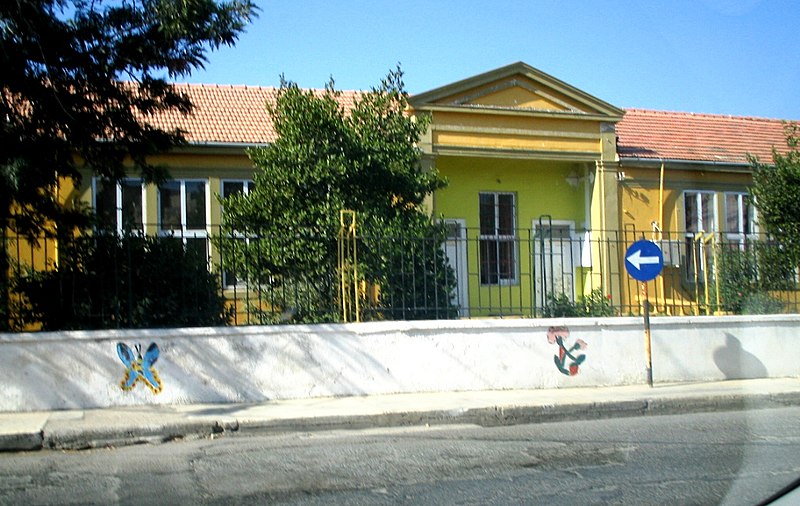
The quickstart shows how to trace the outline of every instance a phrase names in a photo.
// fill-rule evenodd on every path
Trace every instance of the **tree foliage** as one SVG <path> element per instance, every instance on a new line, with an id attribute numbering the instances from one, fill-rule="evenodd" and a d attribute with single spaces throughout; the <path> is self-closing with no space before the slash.
<path id="1" fill-rule="evenodd" d="M 21 233 L 38 229 L 46 219 L 63 217 L 64 210 L 52 191 L 60 178 L 79 179 L 81 165 L 114 182 L 124 176 L 126 159 L 130 158 L 136 170 L 148 181 L 158 181 L 164 174 L 148 162 L 146 157 L 185 141 L 180 131 L 163 131 L 148 124 L 148 116 L 165 111 L 189 112 L 192 104 L 164 79 L 182 76 L 204 65 L 206 52 L 234 42 L 255 11 L 250 0 L 235 0 L 219 3 L 208 0 L 87 1 L 83 0 L 11 0 L 0 3 L 0 115 L 4 119 L 0 136 L 0 225 L 14 225 Z M 16 203 L 14 223 L 8 223 L 11 202 Z"/>
<path id="2" fill-rule="evenodd" d="M 380 284 L 386 311 L 400 309 L 402 317 L 412 317 L 403 307 L 432 307 L 436 301 L 443 308 L 450 302 L 445 288 L 448 272 L 440 245 L 444 236 L 422 207 L 425 197 L 446 184 L 434 168 L 424 168 L 417 141 L 428 126 L 424 118 L 410 118 L 407 113 L 407 96 L 399 67 L 380 82 L 380 86 L 356 96 L 351 109 L 345 109 L 342 93 L 335 90 L 332 82 L 322 91 L 303 90 L 291 82 L 283 81 L 276 102 L 269 110 L 279 138 L 269 146 L 253 149 L 248 153 L 256 166 L 255 187 L 247 196 L 234 196 L 223 202 L 225 227 L 257 236 L 284 237 L 285 241 L 251 241 L 248 276 L 260 283 L 300 273 L 336 281 L 337 259 L 337 234 L 341 210 L 352 210 L 357 212 L 358 257 L 359 269 L 365 281 Z M 435 237 L 436 245 L 410 241 L 431 241 Z M 416 317 L 425 317 L 423 310 Z"/>
<path id="3" fill-rule="evenodd" d="M 771 236 L 773 240 L 780 242 L 784 250 L 785 259 L 795 266 L 800 265 L 800 196 L 800 127 L 796 124 L 787 124 L 785 128 L 788 148 L 788 153 L 782 154 L 773 148 L 773 165 L 765 164 L 755 158 L 751 158 L 751 165 L 753 169 L 753 183 L 750 191 L 757 209 L 759 222 Z"/>
<path id="4" fill-rule="evenodd" d="M 161 130 L 148 122 L 153 115 L 169 111 L 190 112 L 193 104 L 165 80 L 185 75 L 205 65 L 207 52 L 233 43 L 257 10 L 251 0 L 9 0 L 0 2 L 0 192 L 0 231 L 35 236 L 47 225 L 63 228 L 88 225 L 85 211 L 75 206 L 65 206 L 55 190 L 61 180 L 79 181 L 83 167 L 112 182 L 121 179 L 130 167 L 148 182 L 158 182 L 167 177 L 164 170 L 148 162 L 148 156 L 184 143 L 183 132 Z M 0 329 L 6 325 L 8 260 L 4 245 L 0 250 Z"/>

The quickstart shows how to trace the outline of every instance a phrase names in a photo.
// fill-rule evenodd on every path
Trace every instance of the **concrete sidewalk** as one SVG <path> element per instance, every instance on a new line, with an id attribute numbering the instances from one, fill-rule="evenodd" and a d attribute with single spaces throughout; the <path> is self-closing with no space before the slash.
<path id="1" fill-rule="evenodd" d="M 785 378 L 660 385 L 651 388 L 645 385 L 616 387 L 403 394 L 361 397 L 315 398 L 264 402 L 259 404 L 155 405 L 86 410 L 0 414 L 0 451 L 24 451 L 46 449 L 76 449 L 162 442 L 186 438 L 211 437 L 241 433 L 268 433 L 442 424 L 472 424 L 487 426 L 617 417 L 766 408 L 800 404 L 800 378 Z"/>

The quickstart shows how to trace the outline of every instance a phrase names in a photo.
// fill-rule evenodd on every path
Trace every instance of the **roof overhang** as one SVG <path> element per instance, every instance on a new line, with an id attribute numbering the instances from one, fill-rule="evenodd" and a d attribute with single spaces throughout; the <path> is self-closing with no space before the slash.
<path id="1" fill-rule="evenodd" d="M 176 148 L 171 151 L 174 153 L 197 153 L 208 154 L 231 155 L 246 155 L 247 149 L 263 147 L 268 146 L 268 143 L 232 143 L 198 142 L 200 143 L 189 142 L 188 144 Z"/>
<path id="2" fill-rule="evenodd" d="M 676 170 L 686 170 L 695 171 L 702 170 L 710 172 L 720 172 L 751 173 L 752 169 L 751 164 L 745 163 L 714 161 L 672 159 L 646 158 L 631 157 L 620 157 L 619 162 L 621 167 L 629 167 L 650 168 L 659 169 L 663 163 L 665 169 Z"/>

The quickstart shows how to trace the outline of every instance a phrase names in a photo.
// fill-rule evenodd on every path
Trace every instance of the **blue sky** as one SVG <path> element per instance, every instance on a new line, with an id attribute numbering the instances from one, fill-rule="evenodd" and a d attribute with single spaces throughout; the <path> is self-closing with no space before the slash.
<path id="1" fill-rule="evenodd" d="M 332 75 L 338 89 L 369 89 L 400 62 L 408 92 L 419 93 L 521 60 L 616 106 L 791 119 L 800 119 L 800 57 L 797 50 L 800 7 L 795 1 L 773 0 L 559 0 L 425 0 L 262 0 L 260 17 L 247 30 L 234 48 L 224 48 L 211 54 L 207 68 L 188 77 L 184 82 L 277 86 L 281 74 L 304 87 L 323 87 Z"/>

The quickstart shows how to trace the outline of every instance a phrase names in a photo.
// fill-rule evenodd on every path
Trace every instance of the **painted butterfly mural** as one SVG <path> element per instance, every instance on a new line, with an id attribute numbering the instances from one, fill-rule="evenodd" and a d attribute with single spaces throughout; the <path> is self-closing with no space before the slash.
<path id="1" fill-rule="evenodd" d="M 154 366 L 159 356 L 159 349 L 156 343 L 151 343 L 143 355 L 141 352 L 141 344 L 134 345 L 135 353 L 130 347 L 123 343 L 117 343 L 117 352 L 121 360 L 126 367 L 125 375 L 120 384 L 123 391 L 131 391 L 140 380 L 155 394 L 160 393 L 163 388 L 161 380 Z"/>

